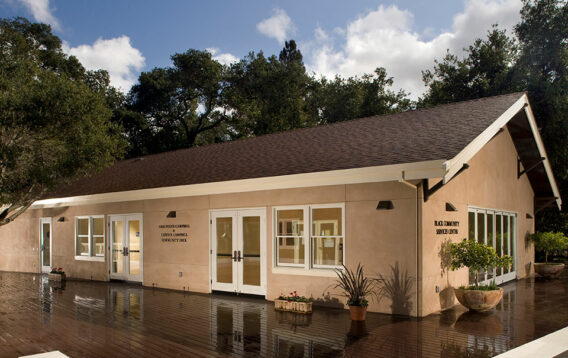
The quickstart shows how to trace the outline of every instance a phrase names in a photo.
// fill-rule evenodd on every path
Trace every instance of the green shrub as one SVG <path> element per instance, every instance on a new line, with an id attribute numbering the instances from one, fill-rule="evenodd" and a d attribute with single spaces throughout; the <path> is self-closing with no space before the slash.
<path id="1" fill-rule="evenodd" d="M 537 232 L 529 236 L 531 242 L 533 242 L 536 250 L 541 251 L 545 253 L 545 262 L 548 263 L 548 258 L 549 254 L 557 254 L 564 250 L 568 249 L 568 238 L 561 232 Z"/>
<path id="2" fill-rule="evenodd" d="M 496 253 L 495 249 L 482 243 L 479 243 L 473 239 L 465 239 L 459 243 L 452 243 L 448 244 L 448 253 L 450 257 L 450 266 L 451 270 L 456 270 L 463 267 L 467 267 L 475 272 L 475 287 L 479 287 L 478 281 L 479 270 L 487 270 L 500 267 L 510 267 L 512 263 L 512 258 L 507 255 L 500 257 Z"/>

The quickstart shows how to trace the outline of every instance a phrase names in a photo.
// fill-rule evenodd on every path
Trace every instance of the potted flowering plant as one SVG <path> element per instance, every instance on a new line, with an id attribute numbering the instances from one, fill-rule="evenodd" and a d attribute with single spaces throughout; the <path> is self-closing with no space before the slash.
<path id="1" fill-rule="evenodd" d="M 545 253 L 545 263 L 535 263 L 535 272 L 546 278 L 553 278 L 559 275 L 564 269 L 565 265 L 562 263 L 553 263 L 548 260 L 550 254 L 560 253 L 564 250 L 568 249 L 568 238 L 561 232 L 538 232 L 530 235 L 530 239 L 534 244 L 536 250 L 541 251 Z"/>
<path id="2" fill-rule="evenodd" d="M 296 291 L 292 291 L 294 292 L 290 292 L 289 296 L 284 296 L 281 292 L 281 294 L 275 301 L 275 310 L 290 311 L 300 313 L 312 313 L 312 303 L 310 299 L 303 296 L 299 296 Z"/>
<path id="3" fill-rule="evenodd" d="M 61 267 L 57 268 L 58 267 L 52 267 L 51 271 L 48 275 L 48 279 L 50 280 L 59 281 L 64 281 L 66 278 L 65 273 Z"/>
<path id="4" fill-rule="evenodd" d="M 474 284 L 467 287 L 463 286 L 454 290 L 455 296 L 461 304 L 471 310 L 479 311 L 483 312 L 493 308 L 501 301 L 503 294 L 503 289 L 496 286 L 494 281 L 488 286 L 479 284 L 479 272 L 483 270 L 486 271 L 493 268 L 504 267 L 510 267 L 512 263 L 512 259 L 509 255 L 498 256 L 494 248 L 478 242 L 473 239 L 465 239 L 461 242 L 448 244 L 448 251 L 450 258 L 450 267 L 452 271 L 463 267 L 467 267 L 474 272 Z"/>

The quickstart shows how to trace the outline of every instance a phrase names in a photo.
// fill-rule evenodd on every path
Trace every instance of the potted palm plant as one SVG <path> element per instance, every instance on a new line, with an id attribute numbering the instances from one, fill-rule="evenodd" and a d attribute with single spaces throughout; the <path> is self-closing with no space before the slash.
<path id="1" fill-rule="evenodd" d="M 337 281 L 335 288 L 341 288 L 348 300 L 347 303 L 349 307 L 351 319 L 355 321 L 364 321 L 366 317 L 366 312 L 368 304 L 367 296 L 376 295 L 376 280 L 368 278 L 364 275 L 363 268 L 359 263 L 355 271 L 351 270 L 344 265 L 342 269 L 336 269 Z"/>
<path id="2" fill-rule="evenodd" d="M 461 242 L 448 244 L 449 262 L 452 271 L 463 267 L 467 267 L 474 272 L 474 284 L 467 287 L 463 286 L 454 290 L 455 296 L 461 304 L 471 310 L 480 311 L 486 311 L 495 307 L 501 301 L 503 293 L 503 289 L 496 286 L 494 281 L 489 285 L 479 285 L 479 272 L 501 267 L 510 267 L 512 263 L 512 259 L 509 255 L 498 256 L 495 249 L 482 243 L 477 242 L 473 239 L 465 239 Z"/>
<path id="3" fill-rule="evenodd" d="M 536 250 L 541 251 L 545 253 L 545 263 L 535 263 L 535 272 L 544 277 L 551 278 L 558 276 L 564 269 L 565 265 L 562 263 L 553 263 L 549 262 L 549 255 L 557 254 L 564 250 L 568 249 L 568 238 L 561 232 L 539 232 L 532 234 L 529 238 L 534 244 Z"/>

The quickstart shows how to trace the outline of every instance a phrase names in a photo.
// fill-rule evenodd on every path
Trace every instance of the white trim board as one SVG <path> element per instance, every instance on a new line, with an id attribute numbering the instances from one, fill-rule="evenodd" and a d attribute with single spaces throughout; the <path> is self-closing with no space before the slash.
<path id="1" fill-rule="evenodd" d="M 411 180 L 427 178 L 438 178 L 443 177 L 444 173 L 442 166 L 445 160 L 434 160 L 421 162 L 389 165 L 320 172 L 227 181 L 167 187 L 98 194 L 61 198 L 38 200 L 30 208 L 35 209 L 48 208 L 106 203 L 194 196 L 258 191 L 334 185 L 355 184 L 371 182 L 397 181 L 402 179 Z"/>
<path id="2" fill-rule="evenodd" d="M 568 351 L 568 327 L 566 327 L 557 331 L 535 340 L 496 356 L 496 358 L 531 358 L 536 357 L 547 358 L 551 358 Z"/>

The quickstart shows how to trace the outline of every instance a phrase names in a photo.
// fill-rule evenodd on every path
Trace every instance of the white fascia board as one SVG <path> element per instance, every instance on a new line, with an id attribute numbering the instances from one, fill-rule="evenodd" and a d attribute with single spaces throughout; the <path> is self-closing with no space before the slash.
<path id="1" fill-rule="evenodd" d="M 443 177 L 444 184 L 453 178 L 456 173 L 496 135 L 502 127 L 503 127 L 522 109 L 528 101 L 526 94 L 523 94 L 519 99 L 500 116 L 485 130 L 471 142 L 459 153 L 453 158 L 444 163 L 444 167 L 446 171 L 445 175 Z"/>
<path id="2" fill-rule="evenodd" d="M 525 112 L 538 149 L 540 156 L 546 158 L 543 162 L 544 167 L 549 181 L 554 195 L 557 199 L 555 200 L 560 211 L 562 207 L 562 202 L 557 184 L 554 177 L 546 151 L 531 108 L 527 99 L 527 104 L 528 104 L 525 108 Z"/>
<path id="3" fill-rule="evenodd" d="M 197 184 L 157 188 L 69 197 L 38 200 L 30 208 L 35 209 L 94 204 L 183 197 L 269 190 L 300 188 L 307 187 L 394 181 L 403 179 L 410 180 L 432 178 L 442 178 L 445 172 L 443 168 L 444 159 L 420 162 L 360 168 L 279 176 Z"/>
<path id="4" fill-rule="evenodd" d="M 443 164 L 446 172 L 443 178 L 445 184 L 452 179 L 455 174 L 476 154 L 492 139 L 518 112 L 524 108 L 525 112 L 527 118 L 541 157 L 547 158 L 543 163 L 553 192 L 555 197 L 557 197 L 556 202 L 560 210 L 562 203 L 557 185 L 552 172 L 546 151 L 536 124 L 532 110 L 529 103 L 527 94 L 525 93 L 493 123 L 452 159 Z"/>

